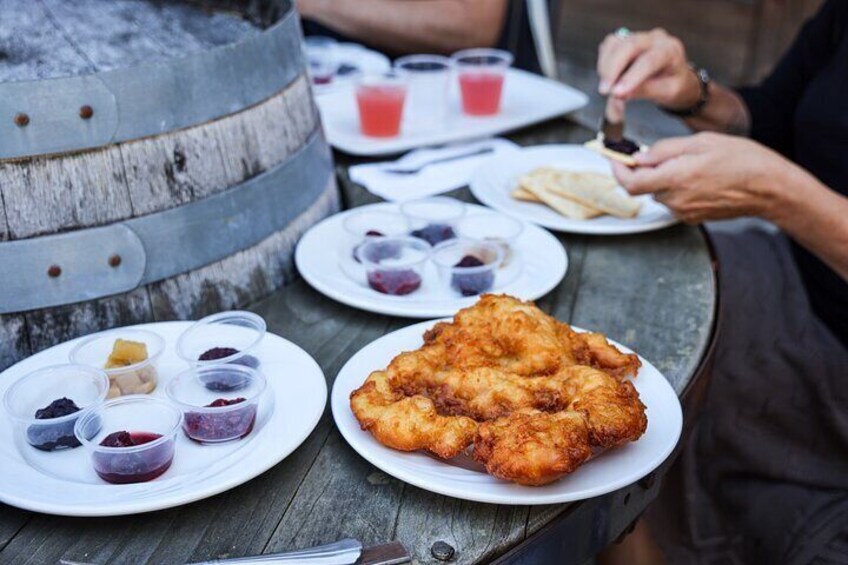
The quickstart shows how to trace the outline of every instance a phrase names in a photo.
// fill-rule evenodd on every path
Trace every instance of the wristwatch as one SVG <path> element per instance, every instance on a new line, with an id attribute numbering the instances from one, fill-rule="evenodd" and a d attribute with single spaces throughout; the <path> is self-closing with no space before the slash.
<path id="1" fill-rule="evenodd" d="M 671 115 L 682 118 L 687 118 L 696 116 L 703 108 L 709 100 L 710 95 L 710 91 L 709 87 L 711 82 L 711 78 L 707 70 L 696 65 L 690 62 L 689 67 L 695 75 L 699 82 L 700 88 L 700 95 L 698 100 L 693 106 L 683 109 L 673 109 L 665 107 L 660 107 L 663 111 Z"/>

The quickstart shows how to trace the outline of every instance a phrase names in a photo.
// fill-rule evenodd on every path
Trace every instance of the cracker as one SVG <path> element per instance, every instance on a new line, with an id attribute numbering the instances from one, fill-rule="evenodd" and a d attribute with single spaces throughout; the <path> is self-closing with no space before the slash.
<path id="1" fill-rule="evenodd" d="M 584 147 L 596 152 L 612 160 L 620 162 L 630 167 L 634 167 L 638 164 L 636 160 L 633 156 L 611 150 L 605 147 L 602 141 L 598 139 L 594 139 L 585 143 Z"/>
<path id="2" fill-rule="evenodd" d="M 535 203 L 543 203 L 537 196 L 523 187 L 519 185 L 511 194 L 512 198 L 521 201 Z"/>
<path id="3" fill-rule="evenodd" d="M 603 214 L 599 209 L 579 203 L 572 199 L 567 198 L 551 190 L 551 184 L 545 177 L 531 177 L 523 177 L 521 187 L 534 195 L 544 203 L 562 215 L 570 218 L 582 220 L 590 219 Z"/>
<path id="4" fill-rule="evenodd" d="M 587 184 L 575 183 L 566 184 L 562 183 L 550 188 L 555 194 L 574 201 L 580 204 L 620 218 L 634 218 L 639 212 L 641 204 L 638 200 L 614 190 L 599 190 Z"/>
<path id="5" fill-rule="evenodd" d="M 609 192 L 614 190 L 618 185 L 617 181 L 611 176 L 607 174 L 588 171 L 579 171 L 559 170 L 557 176 L 559 185 L 567 189 L 568 186 L 577 185 L 586 187 L 601 192 Z"/>

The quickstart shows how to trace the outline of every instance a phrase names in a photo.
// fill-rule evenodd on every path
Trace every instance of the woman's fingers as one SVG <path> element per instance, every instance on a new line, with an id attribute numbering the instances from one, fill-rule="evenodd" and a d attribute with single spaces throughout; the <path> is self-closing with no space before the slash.
<path id="1" fill-rule="evenodd" d="M 599 54 L 597 69 L 600 78 L 599 91 L 602 95 L 608 95 L 611 89 L 625 70 L 629 67 L 640 54 L 649 49 L 654 39 L 647 33 L 637 33 L 624 37 L 614 35 L 608 36 L 602 44 Z"/>
<path id="2" fill-rule="evenodd" d="M 669 62 L 665 59 L 662 51 L 655 46 L 641 53 L 623 73 L 621 77 L 616 81 L 611 91 L 612 95 L 622 98 L 630 97 L 634 92 L 637 89 L 650 79 L 663 71 Z"/>
<path id="3" fill-rule="evenodd" d="M 645 166 L 629 167 L 618 162 L 613 163 L 613 174 L 619 182 L 632 195 L 646 194 L 653 194 L 659 191 L 673 191 L 679 187 L 682 180 L 686 178 L 688 169 L 692 167 L 691 159 L 687 159 L 682 152 L 677 158 L 673 158 L 653 166 Z"/>
<path id="4" fill-rule="evenodd" d="M 699 143 L 698 136 L 686 136 L 684 137 L 668 138 L 659 141 L 652 145 L 647 151 L 636 153 L 633 156 L 637 163 L 639 168 L 650 167 L 655 167 L 660 164 L 693 151 Z"/>

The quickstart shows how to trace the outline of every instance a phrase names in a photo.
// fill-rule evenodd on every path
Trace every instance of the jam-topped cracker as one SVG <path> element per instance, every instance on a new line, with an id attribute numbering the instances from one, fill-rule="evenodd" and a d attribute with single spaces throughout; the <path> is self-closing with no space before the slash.
<path id="1" fill-rule="evenodd" d="M 638 164 L 633 155 L 607 147 L 602 139 L 597 138 L 584 143 L 585 147 L 598 153 L 612 160 L 620 162 L 630 167 L 634 167 Z M 638 148 L 634 153 L 644 149 L 626 139 L 621 142 L 629 142 Z"/>

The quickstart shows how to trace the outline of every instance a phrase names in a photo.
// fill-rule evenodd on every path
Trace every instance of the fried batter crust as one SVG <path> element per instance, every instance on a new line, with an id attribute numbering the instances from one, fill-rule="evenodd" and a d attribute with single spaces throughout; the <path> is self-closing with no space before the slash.
<path id="1" fill-rule="evenodd" d="M 641 363 L 636 355 L 622 353 L 598 333 L 578 333 L 531 304 L 508 296 L 484 295 L 475 306 L 459 311 L 452 322 L 441 322 L 425 333 L 423 347 L 396 355 L 385 371 L 375 371 L 351 396 L 351 407 L 362 428 L 371 432 L 380 443 L 404 451 L 423 449 L 449 459 L 474 444 L 473 456 L 494 476 L 524 485 L 539 485 L 554 481 L 577 468 L 597 449 L 611 448 L 639 438 L 647 427 L 645 408 L 632 384 L 624 378 L 635 375 Z"/>
<path id="2" fill-rule="evenodd" d="M 571 411 L 547 413 L 531 409 L 525 409 L 480 425 L 472 457 L 484 465 L 489 473 L 493 476 L 527 486 L 538 486 L 548 484 L 575 470 L 592 456 L 593 452 L 589 444 L 589 431 L 585 420 L 580 413 Z"/>
<path id="3" fill-rule="evenodd" d="M 405 397 L 392 390 L 388 383 L 387 373 L 375 370 L 363 385 L 351 394 L 350 401 L 352 410 L 363 430 L 370 431 L 377 440 L 387 446 L 402 451 L 426 450 L 446 459 L 454 457 L 466 449 L 473 441 L 478 425 L 473 419 L 466 417 L 443 416 L 438 414 L 434 402 L 428 398 L 418 395 Z"/>

